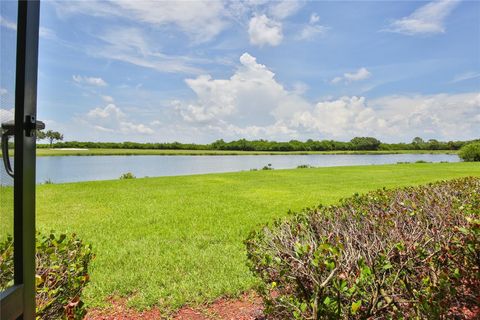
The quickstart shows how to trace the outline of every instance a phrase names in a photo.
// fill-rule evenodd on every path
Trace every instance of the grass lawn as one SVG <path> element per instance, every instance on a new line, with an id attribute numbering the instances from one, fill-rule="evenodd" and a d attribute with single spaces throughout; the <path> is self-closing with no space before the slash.
<path id="1" fill-rule="evenodd" d="M 455 154 L 458 152 L 454 150 L 404 150 L 382 151 L 306 151 L 276 152 L 254 151 L 234 151 L 212 150 L 170 150 L 148 149 L 93 149 L 73 150 L 55 149 L 37 148 L 37 156 L 43 156 L 94 155 L 251 155 L 294 154 L 407 154 Z"/>
<path id="2" fill-rule="evenodd" d="M 91 267 L 91 282 L 85 292 L 88 305 L 99 305 L 109 296 L 113 294 L 131 297 L 129 305 L 141 308 L 157 304 L 164 308 L 173 309 L 185 304 L 194 304 L 209 301 L 223 295 L 235 295 L 252 287 L 256 283 L 245 265 L 245 250 L 242 242 L 250 231 L 277 218 L 286 216 L 289 209 L 296 210 L 321 203 L 333 203 L 356 192 L 364 192 L 378 188 L 411 185 L 469 175 L 480 176 L 480 163 L 443 163 L 439 164 L 410 164 L 263 171 L 93 182 L 49 185 L 39 185 L 37 196 L 37 220 L 39 229 L 46 231 L 53 229 L 59 232 L 76 232 L 84 241 L 92 243 L 97 256 Z"/>

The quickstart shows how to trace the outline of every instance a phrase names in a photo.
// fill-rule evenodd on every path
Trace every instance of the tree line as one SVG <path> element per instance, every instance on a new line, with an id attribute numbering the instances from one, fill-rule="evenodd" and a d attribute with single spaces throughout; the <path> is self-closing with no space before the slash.
<path id="1" fill-rule="evenodd" d="M 59 142 L 53 143 L 56 141 L 63 140 L 63 135 L 57 132 L 53 132 L 48 135 L 47 132 L 44 138 L 49 140 L 49 144 L 37 144 L 41 148 L 86 148 L 93 149 L 97 148 L 114 149 L 155 149 L 178 150 L 220 150 L 243 151 L 280 151 L 284 152 L 293 151 L 369 151 L 382 150 L 386 151 L 393 150 L 458 150 L 465 144 L 476 141 L 480 141 L 480 139 L 469 141 L 451 141 L 445 142 L 432 139 L 426 141 L 419 137 L 415 137 L 410 143 L 385 143 L 373 137 L 356 137 L 347 142 L 331 140 L 314 140 L 310 139 L 305 141 L 293 140 L 285 142 L 281 142 L 266 140 L 251 140 L 241 139 L 227 142 L 221 139 L 209 144 L 200 144 L 173 142 L 169 143 L 149 143 L 127 142 L 87 142 L 75 141 Z"/>

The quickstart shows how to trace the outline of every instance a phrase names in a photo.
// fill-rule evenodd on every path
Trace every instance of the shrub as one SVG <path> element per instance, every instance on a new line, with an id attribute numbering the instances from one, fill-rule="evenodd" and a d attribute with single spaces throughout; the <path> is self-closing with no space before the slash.
<path id="1" fill-rule="evenodd" d="M 274 225 L 252 233 L 246 241 L 250 269 L 263 281 L 259 291 L 263 299 L 268 319 L 359 319 L 420 318 L 424 319 L 453 318 L 462 319 L 458 313 L 478 305 L 480 286 L 480 178 L 465 178 L 418 187 L 390 190 L 381 190 L 361 196 L 357 195 L 342 201 L 338 206 L 323 206 L 305 210 L 288 219 L 276 221 Z"/>
<path id="2" fill-rule="evenodd" d="M 130 172 L 128 172 L 123 174 L 122 174 L 119 179 L 134 179 L 137 177 Z"/>
<path id="3" fill-rule="evenodd" d="M 297 169 L 299 169 L 313 168 L 315 167 L 308 164 L 301 164 L 303 165 L 299 165 L 298 164 Z"/>
<path id="4" fill-rule="evenodd" d="M 462 160 L 471 162 L 476 161 L 474 162 L 480 161 L 480 142 L 474 142 L 476 143 L 471 143 L 466 145 L 461 148 L 459 152 L 459 156 Z"/>
<path id="5" fill-rule="evenodd" d="M 261 171 L 262 170 L 274 170 L 274 167 L 273 169 L 272 164 L 268 163 L 270 164 L 265 165 L 267 166 L 262 167 Z"/>
<path id="6" fill-rule="evenodd" d="M 44 319 L 84 319 L 85 309 L 81 297 L 83 289 L 89 280 L 88 265 L 93 257 L 90 245 L 85 245 L 74 235 L 69 236 L 62 234 L 57 237 L 53 233 L 46 236 L 37 233 L 36 248 L 36 296 L 37 318 Z M 0 244 L 0 291 L 12 285 L 13 273 L 13 240 L 11 236 Z"/>

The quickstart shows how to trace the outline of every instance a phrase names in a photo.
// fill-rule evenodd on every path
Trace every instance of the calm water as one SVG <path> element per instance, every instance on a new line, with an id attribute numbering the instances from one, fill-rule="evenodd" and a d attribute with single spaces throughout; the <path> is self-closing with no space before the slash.
<path id="1" fill-rule="evenodd" d="M 268 164 L 277 169 L 295 168 L 299 165 L 307 164 L 312 166 L 321 167 L 358 165 L 389 164 L 400 162 L 414 162 L 420 160 L 431 162 L 439 162 L 443 161 L 458 162 L 458 155 L 436 154 L 398 154 L 394 155 L 264 155 L 242 156 L 71 156 L 37 157 L 37 183 L 43 183 L 48 180 L 55 183 L 100 180 L 118 179 L 123 173 L 130 172 L 139 177 L 169 176 L 242 171 L 254 168 L 258 169 Z"/>

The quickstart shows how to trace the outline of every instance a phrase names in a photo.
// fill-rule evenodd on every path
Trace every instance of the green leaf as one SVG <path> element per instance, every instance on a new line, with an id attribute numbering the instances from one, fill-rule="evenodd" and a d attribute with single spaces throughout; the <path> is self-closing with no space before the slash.
<path id="1" fill-rule="evenodd" d="M 356 313 L 360 307 L 362 303 L 362 301 L 360 300 L 355 302 L 351 304 L 351 310 L 352 314 L 356 314 Z"/>

